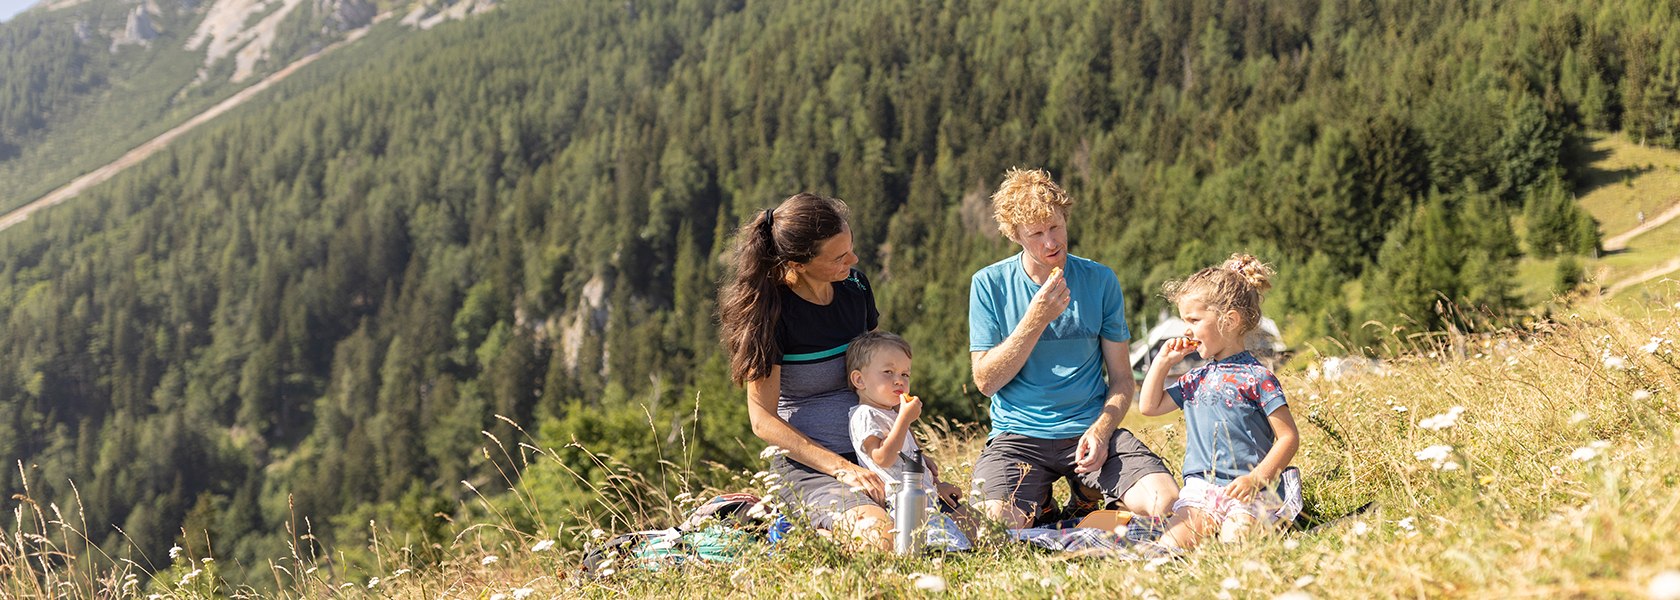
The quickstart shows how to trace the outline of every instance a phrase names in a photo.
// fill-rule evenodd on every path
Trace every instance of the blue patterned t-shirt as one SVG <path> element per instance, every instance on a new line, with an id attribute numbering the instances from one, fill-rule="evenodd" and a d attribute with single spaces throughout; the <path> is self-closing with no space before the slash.
<path id="1" fill-rule="evenodd" d="M 1267 416 L 1287 403 L 1281 386 L 1274 373 L 1258 362 L 1251 353 L 1244 351 L 1225 359 L 1208 363 L 1185 374 L 1165 390 L 1185 413 L 1187 436 L 1183 473 L 1186 477 L 1199 477 L 1217 485 L 1228 484 L 1237 477 L 1249 473 L 1269 452 L 1276 438 Z"/>

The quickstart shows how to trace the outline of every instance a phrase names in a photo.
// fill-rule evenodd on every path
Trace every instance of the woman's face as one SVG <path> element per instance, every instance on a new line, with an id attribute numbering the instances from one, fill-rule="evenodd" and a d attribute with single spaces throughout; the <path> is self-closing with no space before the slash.
<path id="1" fill-rule="evenodd" d="M 840 233 L 820 242 L 818 254 L 808 262 L 798 262 L 790 261 L 790 266 L 799 277 L 814 283 L 822 282 L 829 283 L 842 281 L 848 278 L 852 266 L 859 262 L 853 251 L 853 239 L 849 227 L 842 229 Z"/>

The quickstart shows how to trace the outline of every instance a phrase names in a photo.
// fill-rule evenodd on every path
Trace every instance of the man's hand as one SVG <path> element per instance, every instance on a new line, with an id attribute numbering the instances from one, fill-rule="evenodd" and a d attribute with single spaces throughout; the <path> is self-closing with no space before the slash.
<path id="1" fill-rule="evenodd" d="M 1035 329 L 1041 329 L 1061 315 L 1069 306 L 1071 299 L 1071 292 L 1061 271 L 1059 269 L 1052 272 L 1028 306 L 1023 322 Z"/>
<path id="2" fill-rule="evenodd" d="M 1097 471 L 1107 459 L 1108 449 L 1110 438 L 1114 433 L 1113 428 L 1106 431 L 1099 431 L 1093 428 L 1081 436 L 1076 447 L 1075 462 L 1075 472 L 1081 474 Z"/>

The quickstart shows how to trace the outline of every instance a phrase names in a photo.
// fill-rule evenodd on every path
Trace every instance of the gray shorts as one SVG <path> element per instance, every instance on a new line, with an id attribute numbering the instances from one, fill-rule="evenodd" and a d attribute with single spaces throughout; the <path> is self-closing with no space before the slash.
<path id="1" fill-rule="evenodd" d="M 974 468 L 972 477 L 985 479 L 980 491 L 986 500 L 1008 500 L 1029 516 L 1037 514 L 1040 502 L 1050 497 L 1052 483 L 1062 477 L 1102 492 L 1105 503 L 1118 503 L 1124 493 L 1145 476 L 1155 473 L 1169 473 L 1160 457 L 1151 451 L 1126 429 L 1120 429 L 1110 438 L 1108 458 L 1098 471 L 1081 474 L 1075 472 L 1075 455 L 1079 438 L 1055 439 L 1039 439 L 1017 434 L 1003 433 L 989 440 Z"/>
<path id="2" fill-rule="evenodd" d="M 862 491 L 851 491 L 849 487 L 828 474 L 783 456 L 778 456 L 771 462 L 771 471 L 780 476 L 781 487 L 775 494 L 786 506 L 786 510 L 807 519 L 812 526 L 823 529 L 832 529 L 835 517 L 857 507 L 873 505 L 879 506 Z M 854 453 L 844 453 L 841 457 L 856 464 L 858 459 Z"/>

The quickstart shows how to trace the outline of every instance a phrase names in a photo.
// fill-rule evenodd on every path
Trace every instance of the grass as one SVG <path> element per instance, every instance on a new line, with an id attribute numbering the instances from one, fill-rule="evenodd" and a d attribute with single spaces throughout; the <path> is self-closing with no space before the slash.
<path id="1" fill-rule="evenodd" d="M 928 595 L 935 575 L 949 596 L 1267 597 L 1294 592 L 1330 598 L 1469 596 L 1626 596 L 1643 594 L 1659 574 L 1680 569 L 1680 367 L 1673 341 L 1643 350 L 1655 338 L 1673 340 L 1680 329 L 1680 290 L 1671 286 L 1659 303 L 1647 303 L 1645 313 L 1629 318 L 1598 304 L 1578 307 L 1562 319 L 1527 331 L 1504 331 L 1468 337 L 1393 339 L 1388 371 L 1329 381 L 1288 374 L 1284 380 L 1303 431 L 1303 450 L 1295 462 L 1306 472 L 1309 507 L 1327 517 L 1374 500 L 1375 510 L 1315 530 L 1204 548 L 1176 561 L 1136 562 L 1057 556 L 994 541 L 973 554 L 909 558 L 877 554 L 846 554 L 818 535 L 799 534 L 768 554 L 755 547 L 738 562 L 651 571 L 628 567 L 600 581 L 577 576 L 577 552 L 546 555 L 508 548 L 523 557 L 486 565 L 470 560 L 395 584 L 383 592 L 399 597 L 437 596 L 486 597 L 527 589 L 537 597 L 795 596 L 821 598 Z M 922 430 L 928 447 L 961 483 L 984 441 L 982 430 L 940 423 Z M 1141 437 L 1176 464 L 1184 443 L 1176 419 L 1131 422 Z M 1433 445 L 1451 445 L 1457 470 L 1438 470 L 1414 454 Z M 1466 409 L 1456 425 L 1436 432 L 1416 423 L 1455 406 Z M 686 499 L 661 499 L 677 509 Z"/>
<path id="2" fill-rule="evenodd" d="M 971 554 L 909 557 L 843 551 L 826 538 L 802 529 L 778 546 L 750 545 L 738 561 L 649 570 L 625 564 L 601 580 L 580 575 L 581 547 L 627 529 L 669 527 L 709 494 L 674 493 L 680 490 L 765 492 L 770 482 L 763 474 L 720 466 L 649 474 L 621 469 L 611 457 L 491 438 L 486 454 L 509 466 L 522 462 L 572 474 L 591 466 L 611 475 L 582 482 L 596 503 L 590 510 L 565 511 L 545 504 L 536 476 L 508 475 L 508 493 L 477 497 L 435 565 L 412 566 L 413 547 L 375 524 L 363 549 L 375 558 L 356 567 L 341 550 L 317 548 L 302 528 L 289 556 L 273 557 L 274 590 L 235 588 L 218 579 L 213 557 L 117 557 L 102 555 L 85 543 L 77 511 L 18 499 L 0 542 L 0 596 L 137 598 L 288 597 L 500 598 L 693 596 L 850 598 L 934 595 L 964 597 L 1271 597 L 1296 592 L 1319 598 L 1539 596 L 1622 597 L 1643 595 L 1661 573 L 1680 571 L 1680 385 L 1680 285 L 1652 286 L 1639 311 L 1595 301 L 1563 310 L 1558 320 L 1523 330 L 1390 339 L 1387 369 L 1330 381 L 1287 370 L 1282 377 L 1304 439 L 1295 463 L 1305 471 L 1308 508 L 1321 517 L 1341 515 L 1369 500 L 1375 509 L 1307 531 L 1203 547 L 1180 559 L 1143 562 L 1055 555 L 992 539 Z M 920 429 L 927 448 L 963 488 L 985 436 L 978 427 L 931 420 Z M 1176 467 L 1184 447 L 1180 419 L 1128 420 L 1128 426 Z M 1415 454 L 1437 444 L 1450 446 L 1455 469 L 1439 469 Z M 1417 424 L 1458 405 L 1465 409 L 1453 426 L 1433 431 Z M 685 449 L 667 448 L 674 466 Z"/>
<path id="3" fill-rule="evenodd" d="M 1642 146 L 1628 139 L 1625 133 L 1590 135 L 1587 157 L 1591 162 L 1577 191 L 1580 195 L 1579 202 L 1600 224 L 1607 237 L 1633 228 L 1638 225 L 1637 216 L 1640 211 L 1652 218 L 1680 200 L 1680 151 L 1651 146 Z"/>
<path id="4" fill-rule="evenodd" d="M 1680 151 L 1633 143 L 1625 134 L 1594 133 L 1587 137 L 1587 150 L 1581 158 L 1587 161 L 1578 189 L 1580 205 L 1598 221 L 1603 238 L 1608 239 L 1639 226 L 1638 215 L 1642 211 L 1648 219 L 1653 219 L 1680 202 Z M 1642 274 L 1665 263 L 1680 253 L 1680 218 L 1628 241 L 1625 249 L 1581 263 L 1591 282 L 1606 290 L 1616 282 Z M 1557 259 L 1525 258 L 1518 264 L 1518 292 L 1529 306 L 1539 306 L 1550 300 L 1555 279 Z"/>

